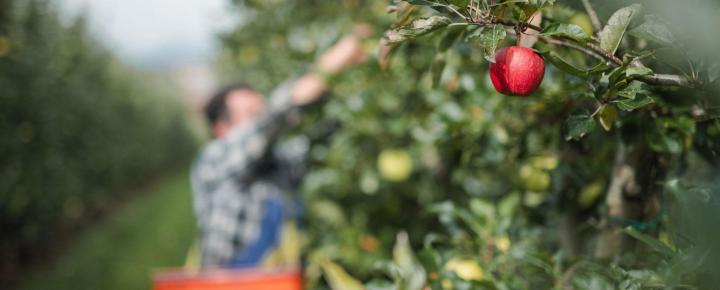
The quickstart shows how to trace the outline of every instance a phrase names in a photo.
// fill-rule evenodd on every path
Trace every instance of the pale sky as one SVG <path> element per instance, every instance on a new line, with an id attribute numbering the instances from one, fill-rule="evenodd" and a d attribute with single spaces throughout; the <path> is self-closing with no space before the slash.
<path id="1" fill-rule="evenodd" d="M 227 9 L 229 0 L 56 0 L 67 15 L 75 15 L 83 11 L 88 14 L 90 21 L 90 29 L 120 57 L 130 63 L 147 67 L 162 66 L 174 66 L 207 61 L 214 51 L 216 45 L 215 36 L 216 32 L 233 24 L 237 17 Z"/>

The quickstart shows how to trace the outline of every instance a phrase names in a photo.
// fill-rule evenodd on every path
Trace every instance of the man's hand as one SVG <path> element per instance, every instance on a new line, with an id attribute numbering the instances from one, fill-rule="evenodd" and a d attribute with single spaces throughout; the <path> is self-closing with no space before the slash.
<path id="1" fill-rule="evenodd" d="M 318 69 L 327 73 L 337 73 L 345 69 L 354 64 L 361 62 L 366 58 L 366 54 L 363 50 L 360 41 L 357 36 L 351 35 L 343 38 L 319 58 L 317 65 Z"/>
<path id="2" fill-rule="evenodd" d="M 370 26 L 361 24 L 356 26 L 352 35 L 345 36 L 321 56 L 316 64 L 317 71 L 327 74 L 335 74 L 355 64 L 363 62 L 368 58 L 359 40 L 368 36 L 372 32 Z M 292 101 L 295 105 L 299 106 L 311 103 L 317 100 L 326 89 L 327 85 L 325 77 L 318 73 L 309 73 L 298 79 L 293 89 L 292 97 Z"/>

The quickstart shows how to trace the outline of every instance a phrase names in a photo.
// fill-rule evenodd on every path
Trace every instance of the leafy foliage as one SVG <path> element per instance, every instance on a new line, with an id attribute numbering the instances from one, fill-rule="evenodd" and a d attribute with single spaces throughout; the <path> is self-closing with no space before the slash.
<path id="1" fill-rule="evenodd" d="M 225 56 L 249 50 L 268 52 L 254 60 L 223 58 L 229 76 L 255 79 L 264 90 L 308 64 L 318 53 L 358 22 L 374 25 L 376 40 L 365 41 L 368 48 L 379 48 L 375 60 L 333 78 L 333 95 L 306 113 L 306 124 L 297 130 L 313 136 L 312 167 L 302 192 L 307 208 L 310 241 L 306 280 L 310 289 L 344 287 L 326 273 L 330 286 L 321 279 L 330 259 L 345 270 L 368 289 L 422 289 L 414 281 L 422 277 L 431 289 L 666 289 L 677 287 L 704 289 L 713 281 L 698 265 L 683 264 L 697 257 L 691 242 L 681 246 L 671 220 L 685 214 L 693 216 L 691 209 L 658 202 L 668 196 L 667 180 L 707 177 L 688 168 L 717 172 L 720 124 L 715 113 L 718 104 L 717 81 L 716 58 L 673 54 L 681 62 L 690 63 L 693 73 L 687 73 L 661 58 L 663 40 L 678 36 L 672 30 L 655 27 L 661 16 L 646 14 L 637 3 L 626 7 L 596 0 L 599 14 L 610 18 L 599 35 L 591 35 L 567 21 L 582 8 L 574 1 L 371 1 L 347 0 L 338 2 L 332 11 L 316 2 L 285 0 L 259 6 L 250 1 L 235 1 L 238 10 L 252 17 L 223 36 Z M 535 94 L 526 98 L 502 96 L 493 90 L 487 71 L 496 49 L 514 44 L 526 21 L 540 8 L 544 15 L 539 42 L 534 47 L 548 63 L 544 82 Z M 376 160 L 387 150 L 408 152 L 412 173 L 402 178 L 384 178 Z M 609 214 L 611 192 L 632 193 L 642 206 L 655 213 L 636 212 L 620 217 Z M 617 235 L 619 254 L 609 260 L 595 255 L 612 244 L 601 244 L 608 228 L 620 232 L 629 225 L 628 235 Z M 664 249 L 657 241 L 674 251 L 659 254 L 651 249 Z M 634 236 L 645 244 L 625 243 Z M 687 181 L 704 188 L 698 180 Z"/>

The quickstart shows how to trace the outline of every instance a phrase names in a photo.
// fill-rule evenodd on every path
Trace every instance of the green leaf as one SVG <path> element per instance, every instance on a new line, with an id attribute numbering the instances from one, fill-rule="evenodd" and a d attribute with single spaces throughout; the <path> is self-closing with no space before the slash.
<path id="1" fill-rule="evenodd" d="M 395 247 L 393 249 L 393 261 L 399 271 L 400 285 L 399 289 L 416 290 L 422 290 L 426 281 L 426 273 L 424 268 L 419 263 L 416 258 L 410 245 L 407 233 L 402 232 L 397 235 Z"/>
<path id="2" fill-rule="evenodd" d="M 644 106 L 654 103 L 654 99 L 647 95 L 643 94 L 642 95 L 638 95 L 633 99 L 624 99 L 616 101 L 618 108 L 625 111 L 631 111 Z"/>
<path id="3" fill-rule="evenodd" d="M 649 246 L 656 251 L 668 257 L 672 257 L 674 255 L 674 251 L 669 247 L 662 242 L 657 239 L 653 237 L 640 232 L 631 227 L 623 229 L 625 233 L 642 242 Z"/>
<path id="4" fill-rule="evenodd" d="M 591 39 L 583 29 L 577 25 L 571 24 L 555 23 L 543 29 L 541 35 L 548 36 L 553 36 L 567 38 L 583 43 L 590 41 Z"/>
<path id="5" fill-rule="evenodd" d="M 641 76 L 652 75 L 653 71 L 649 68 L 641 66 L 634 66 L 626 69 L 625 73 L 628 78 Z"/>
<path id="6" fill-rule="evenodd" d="M 645 22 L 631 30 L 629 33 L 631 35 L 638 38 L 643 39 L 657 43 L 663 45 L 672 45 L 676 40 L 669 27 L 656 16 L 649 15 L 645 17 Z"/>
<path id="7" fill-rule="evenodd" d="M 580 77 L 584 77 L 588 75 L 588 72 L 572 65 L 567 62 L 559 56 L 556 52 L 552 51 L 546 51 L 540 53 L 546 58 L 544 59 L 548 61 L 556 67 L 564 72 Z"/>
<path id="8" fill-rule="evenodd" d="M 348 274 L 342 267 L 335 263 L 329 260 L 325 260 L 327 261 L 322 262 L 321 266 L 325 274 L 325 276 L 332 290 L 364 290 L 365 288 L 362 283 L 357 280 Z"/>
<path id="9" fill-rule="evenodd" d="M 642 6 L 639 4 L 634 4 L 627 7 L 622 8 L 616 11 L 610 18 L 607 24 L 599 34 L 601 48 L 612 54 L 615 53 L 623 37 L 628 26 L 633 18 L 642 10 Z"/>
<path id="10" fill-rule="evenodd" d="M 598 118 L 601 125 L 606 131 L 610 131 L 615 121 L 617 120 L 618 114 L 617 108 L 613 105 L 605 104 L 601 108 L 598 115 Z"/>
<path id="11" fill-rule="evenodd" d="M 608 84 L 614 86 L 620 82 L 621 80 L 625 79 L 625 70 L 627 69 L 627 65 L 623 65 L 612 70 L 608 75 Z"/>
<path id="12" fill-rule="evenodd" d="M 506 38 L 506 32 L 504 26 L 500 24 L 495 25 L 490 27 L 483 27 L 479 29 L 474 31 L 471 35 L 468 36 L 468 39 L 478 38 L 479 43 L 483 50 L 483 54 L 486 59 L 491 62 L 495 63 L 495 53 L 500 42 Z"/>
<path id="13" fill-rule="evenodd" d="M 585 114 L 575 115 L 570 116 L 566 123 L 568 129 L 568 133 L 566 135 L 566 140 L 579 140 L 586 135 L 594 130 L 596 126 L 595 120 L 592 116 Z"/>
<path id="14" fill-rule="evenodd" d="M 618 91 L 618 95 L 625 98 L 630 99 L 635 99 L 636 95 L 639 94 L 648 94 L 649 92 L 645 83 L 638 81 L 632 81 L 631 83 L 621 90 Z"/>
<path id="15" fill-rule="evenodd" d="M 385 39 L 387 39 L 389 44 L 399 43 L 405 41 L 427 34 L 443 27 L 447 26 L 452 22 L 449 18 L 441 16 L 433 16 L 426 18 L 416 19 L 409 25 L 388 31 L 385 35 Z"/>

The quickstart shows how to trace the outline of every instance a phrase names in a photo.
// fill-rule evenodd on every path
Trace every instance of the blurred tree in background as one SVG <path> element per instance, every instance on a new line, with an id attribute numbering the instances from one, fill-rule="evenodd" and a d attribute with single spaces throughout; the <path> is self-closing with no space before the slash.
<path id="1" fill-rule="evenodd" d="M 190 129 L 187 110 L 170 91 L 162 89 L 152 77 L 135 72 L 119 63 L 111 53 L 91 37 L 82 18 L 67 24 L 61 20 L 57 7 L 45 0 L 19 1 L 1 0 L 0 5 L 0 149 L 0 271 L 3 279 L 12 279 L 16 274 L 17 268 L 57 247 L 73 229 L 110 208 L 125 197 L 117 194 L 143 183 L 169 169 L 185 166 L 194 153 L 199 139 Z"/>
<path id="2" fill-rule="evenodd" d="M 718 26 L 720 7 L 708 1 L 635 1 L 643 6 L 620 1 L 594 1 L 595 9 L 585 9 L 589 1 L 461 1 L 423 0 L 401 1 L 371 0 L 316 1 L 282 0 L 264 1 L 232 0 L 240 21 L 236 28 L 222 34 L 223 51 L 217 63 L 230 81 L 239 77 L 263 91 L 305 69 L 322 50 L 362 22 L 375 28 L 374 39 L 365 44 L 375 52 L 373 61 L 333 79 L 332 97 L 309 111 L 301 130 L 313 137 L 312 168 L 303 188 L 308 224 L 307 288 L 360 289 L 364 286 L 344 272 L 343 267 L 369 289 L 470 289 L 713 289 L 717 284 L 718 238 L 710 225 L 720 219 L 717 181 L 720 141 L 718 58 L 712 51 L 720 45 L 712 27 Z M 542 13 L 542 34 L 535 48 L 546 61 L 545 79 L 538 92 L 528 98 L 502 96 L 493 89 L 487 70 L 495 49 L 512 45 L 516 40 L 513 24 L 526 23 L 539 9 Z"/>

